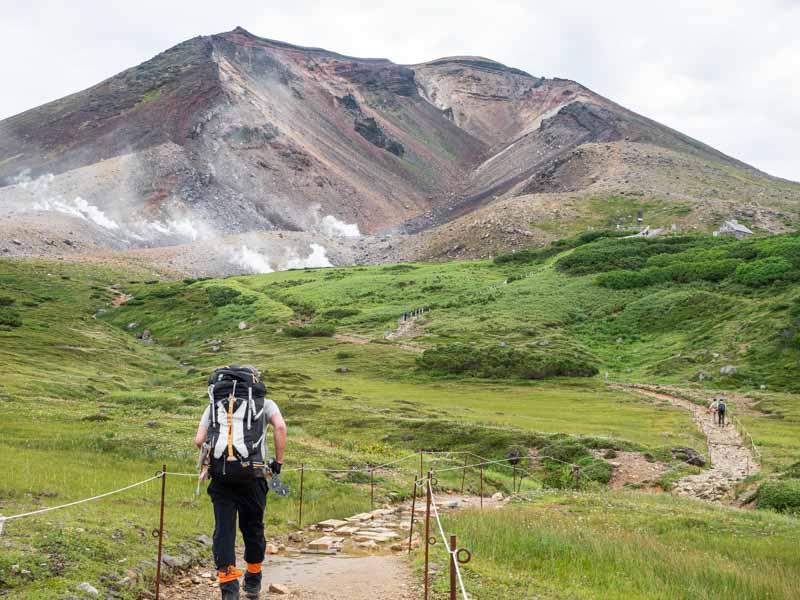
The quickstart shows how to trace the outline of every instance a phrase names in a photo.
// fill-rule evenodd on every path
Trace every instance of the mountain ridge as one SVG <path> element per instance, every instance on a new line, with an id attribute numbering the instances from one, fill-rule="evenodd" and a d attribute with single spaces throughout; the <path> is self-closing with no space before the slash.
<path id="1" fill-rule="evenodd" d="M 751 224 L 771 232 L 775 221 L 794 222 L 800 197 L 800 186 L 777 179 L 686 135 L 633 112 L 570 79 L 537 77 L 481 56 L 455 56 L 405 66 L 383 58 L 355 58 L 327 50 L 261 38 L 240 27 L 227 32 L 192 38 L 82 91 L 0 121 L 0 202 L 29 214 L 31 207 L 52 206 L 54 197 L 71 206 L 77 196 L 120 225 L 116 248 L 166 246 L 176 242 L 175 236 L 141 235 L 142 226 L 168 230 L 176 221 L 191 220 L 193 230 L 235 235 L 252 232 L 323 232 L 323 219 L 332 219 L 368 235 L 437 234 L 439 228 L 501 201 L 553 193 L 590 193 L 594 185 L 612 179 L 618 188 L 603 193 L 641 192 L 648 196 L 654 189 L 644 171 L 636 190 L 609 170 L 611 163 L 591 167 L 577 150 L 588 144 L 627 145 L 624 155 L 641 154 L 633 163 L 644 165 L 651 146 L 695 157 L 673 183 L 676 191 L 695 200 L 693 226 L 712 227 L 726 217 L 711 205 L 728 193 L 711 187 L 701 192 L 701 180 L 739 181 L 748 192 L 738 201 L 774 210 L 773 218 Z M 47 175 L 47 186 L 29 184 Z M 748 181 L 756 181 L 762 192 L 751 191 Z M 522 224 L 532 230 L 539 226 L 534 219 Z M 139 233 L 122 238 L 120 231 L 135 230 Z M 409 258 L 426 258 L 410 249 Z"/>

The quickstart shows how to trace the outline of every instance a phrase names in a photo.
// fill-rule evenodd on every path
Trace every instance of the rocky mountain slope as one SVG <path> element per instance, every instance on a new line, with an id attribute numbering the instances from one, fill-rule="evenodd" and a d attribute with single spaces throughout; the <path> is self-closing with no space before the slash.
<path id="1" fill-rule="evenodd" d="M 737 214 L 755 228 L 780 232 L 796 220 L 800 186 L 768 176 L 697 141 L 621 107 L 571 80 L 539 78 L 481 57 L 449 57 L 417 65 L 398 65 L 384 59 L 361 59 L 261 38 L 239 28 L 226 33 L 194 38 L 88 89 L 0 122 L 0 252 L 7 254 L 62 254 L 109 249 L 124 250 L 204 243 L 219 236 L 286 231 L 285 243 L 304 253 L 308 234 L 337 238 L 350 249 L 338 255 L 359 262 L 482 255 L 546 240 L 566 231 L 598 224 L 623 224 L 596 202 L 628 198 L 624 212 L 647 212 L 653 204 L 676 208 L 684 226 L 709 228 Z"/>

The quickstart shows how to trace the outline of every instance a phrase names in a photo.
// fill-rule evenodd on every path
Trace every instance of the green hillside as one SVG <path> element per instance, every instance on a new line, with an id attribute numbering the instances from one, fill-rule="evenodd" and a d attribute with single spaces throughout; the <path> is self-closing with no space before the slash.
<path id="1" fill-rule="evenodd" d="M 0 514 L 9 515 L 82 498 L 148 478 L 166 461 L 170 471 L 194 471 L 193 433 L 205 400 L 205 376 L 215 366 L 236 361 L 263 367 L 271 395 L 282 408 L 290 427 L 289 469 L 303 464 L 331 468 L 380 464 L 419 450 L 468 451 L 496 460 L 514 448 L 579 463 L 584 470 L 580 493 L 552 497 L 561 510 L 578 512 L 608 505 L 612 512 L 589 523 L 599 545 L 581 550 L 580 560 L 596 573 L 557 591 L 571 576 L 566 570 L 582 533 L 541 522 L 541 511 L 555 510 L 547 502 L 518 508 L 531 533 L 519 549 L 553 547 L 546 570 L 515 559 L 509 573 L 506 558 L 475 538 L 487 525 L 506 536 L 494 516 L 460 515 L 453 520 L 477 551 L 468 573 L 484 599 L 508 597 L 491 592 L 519 580 L 544 598 L 607 597 L 611 585 L 630 592 L 627 597 L 659 597 L 624 566 L 632 549 L 611 552 L 601 546 L 638 544 L 641 524 L 626 512 L 653 514 L 652 527 L 668 529 L 675 514 L 691 523 L 724 522 L 722 534 L 674 533 L 655 550 L 665 558 L 684 542 L 692 544 L 698 558 L 664 570 L 641 564 L 645 576 L 692 580 L 683 597 L 790 598 L 784 573 L 800 564 L 788 541 L 800 531 L 796 518 L 759 511 L 748 517 L 728 509 L 677 498 L 653 499 L 633 491 L 606 493 L 609 470 L 590 450 L 632 450 L 677 465 L 668 449 L 685 445 L 705 453 L 705 441 L 685 411 L 604 385 L 607 372 L 610 381 L 675 384 L 700 397 L 721 390 L 748 393 L 758 404 L 739 413 L 763 455 L 764 476 L 792 490 L 800 448 L 798 392 L 800 236 L 790 235 L 739 242 L 709 237 L 625 239 L 594 232 L 546 248 L 486 261 L 305 270 L 214 280 L 159 281 L 147 272 L 124 272 L 100 266 L 35 260 L 0 261 L 0 422 L 4 423 L 0 447 L 7 468 L 0 490 Z M 20 598 L 60 598 L 82 580 L 116 582 L 131 567 L 152 578 L 157 481 L 93 504 L 6 523 L 0 560 L 0 586 Z M 192 478 L 173 478 L 168 487 L 167 552 L 206 553 L 192 539 L 211 530 L 208 499 L 195 499 Z M 345 516 L 369 507 L 369 487 L 359 475 L 337 478 L 317 473 L 307 476 L 306 521 Z M 546 460 L 525 481 L 525 491 L 572 486 L 568 465 Z M 414 462 L 383 471 L 377 480 L 379 498 L 400 499 L 410 493 Z M 297 511 L 296 498 L 270 503 L 269 526 L 276 532 L 290 530 Z M 739 579 L 709 581 L 706 564 L 722 559 L 747 579 L 738 595 L 724 596 Z M 501 466 L 487 469 L 487 489 L 510 492 L 511 474 Z M 741 563 L 733 552 L 735 538 L 770 540 L 752 545 L 750 558 Z M 425 312 L 400 328 L 401 338 L 386 340 L 404 314 L 424 308 Z M 442 490 L 460 486 L 460 471 L 440 475 Z M 134 297 L 116 308 L 111 303 L 122 291 Z M 118 589 L 120 597 L 132 598 L 141 587 Z M 285 479 L 296 487 L 296 473 L 289 470 Z M 735 374 L 721 375 L 723 366 L 735 366 Z M 474 472 L 466 485 L 477 492 Z"/>

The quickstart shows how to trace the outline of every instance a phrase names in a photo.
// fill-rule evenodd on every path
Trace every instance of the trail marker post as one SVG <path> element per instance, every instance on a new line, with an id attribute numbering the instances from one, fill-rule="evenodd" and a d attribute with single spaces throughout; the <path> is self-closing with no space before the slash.
<path id="1" fill-rule="evenodd" d="M 464 465 L 462 473 L 461 492 L 462 496 L 464 493 L 465 487 L 465 483 L 466 471 L 468 459 L 468 455 L 465 455 L 464 461 Z"/>

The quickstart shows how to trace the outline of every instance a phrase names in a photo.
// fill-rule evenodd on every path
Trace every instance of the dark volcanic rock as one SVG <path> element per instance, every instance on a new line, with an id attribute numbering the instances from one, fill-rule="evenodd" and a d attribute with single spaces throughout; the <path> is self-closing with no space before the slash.
<path id="1" fill-rule="evenodd" d="M 389 138 L 379 126 L 374 118 L 368 117 L 366 118 L 362 117 L 355 120 L 355 131 L 374 145 L 387 151 L 397 156 L 402 156 L 404 152 L 404 147 L 399 143 Z"/>

